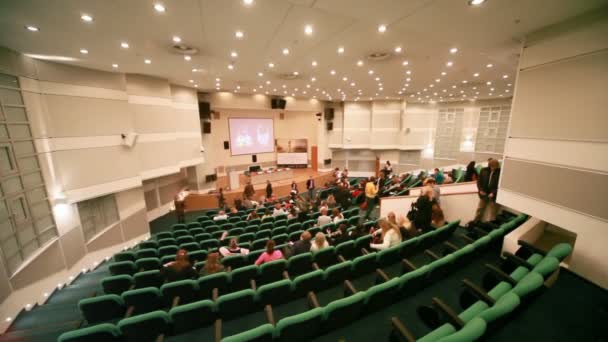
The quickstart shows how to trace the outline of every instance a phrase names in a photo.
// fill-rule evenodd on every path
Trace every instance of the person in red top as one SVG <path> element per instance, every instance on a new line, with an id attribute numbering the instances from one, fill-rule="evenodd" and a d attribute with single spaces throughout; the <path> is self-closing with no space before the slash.
<path id="1" fill-rule="evenodd" d="M 282 259 L 283 255 L 281 251 L 279 250 L 275 250 L 275 242 L 272 240 L 268 240 L 267 244 L 266 245 L 266 251 L 260 255 L 256 261 L 255 260 L 255 265 L 260 265 L 264 263 L 276 260 Z"/>

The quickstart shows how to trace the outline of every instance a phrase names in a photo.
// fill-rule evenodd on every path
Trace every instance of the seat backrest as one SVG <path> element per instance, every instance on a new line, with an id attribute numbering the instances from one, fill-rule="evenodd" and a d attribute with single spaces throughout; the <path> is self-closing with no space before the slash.
<path id="1" fill-rule="evenodd" d="M 230 274 L 230 288 L 232 291 L 236 291 L 250 288 L 250 280 L 255 279 L 259 271 L 258 266 L 254 265 L 250 265 L 233 270 Z"/>
<path id="2" fill-rule="evenodd" d="M 252 249 L 256 250 L 264 248 L 268 240 L 267 238 L 259 238 L 261 239 L 257 239 L 252 242 Z"/>
<path id="3" fill-rule="evenodd" d="M 195 241 L 193 236 L 187 235 L 189 236 L 181 236 L 177 238 L 176 239 L 176 240 L 178 244 L 179 245 Z"/>
<path id="4" fill-rule="evenodd" d="M 80 300 L 78 306 L 83 315 L 89 324 L 94 324 L 112 320 L 119 318 L 124 315 L 126 309 L 123 300 L 120 296 L 113 294 L 105 295 L 87 298 Z"/>
<path id="5" fill-rule="evenodd" d="M 546 256 L 534 267 L 532 271 L 536 272 L 542 275 L 545 279 L 559 269 L 560 262 L 557 258 L 549 256 Z"/>
<path id="6" fill-rule="evenodd" d="M 352 271 L 352 266 L 353 262 L 349 260 L 344 262 L 343 262 L 330 266 L 324 270 L 324 280 L 327 286 L 330 286 L 338 283 L 342 283 L 344 280 L 349 279 Z"/>
<path id="7" fill-rule="evenodd" d="M 216 317 L 214 310 L 214 303 L 210 300 L 203 300 L 179 306 L 173 308 L 168 312 L 171 319 L 174 334 L 180 334 L 203 327 L 212 323 Z"/>
<path id="8" fill-rule="evenodd" d="M 322 288 L 325 284 L 324 279 L 324 270 L 314 270 L 316 271 L 309 272 L 296 277 L 293 281 L 293 285 L 294 293 L 299 296 L 302 296 L 306 294 L 310 291 L 315 291 Z"/>
<path id="9" fill-rule="evenodd" d="M 102 287 L 105 294 L 115 294 L 119 295 L 123 292 L 127 290 L 132 286 L 133 282 L 133 278 L 129 275 L 119 275 L 107 277 L 102 279 Z"/>
<path id="10" fill-rule="evenodd" d="M 230 280 L 230 275 L 226 272 L 219 272 L 198 278 L 199 298 L 204 299 L 212 299 L 212 293 L 214 288 L 217 288 L 220 295 L 226 293 L 227 293 Z"/>
<path id="11" fill-rule="evenodd" d="M 306 341 L 311 340 L 315 337 L 320 334 L 322 326 L 323 314 L 324 312 L 322 308 L 314 308 L 314 309 L 295 315 L 283 318 L 276 324 L 275 337 L 279 341 L 283 342 L 300 341 Z"/>
<path id="12" fill-rule="evenodd" d="M 122 333 L 124 341 L 130 342 L 133 341 L 155 341 L 159 335 L 168 333 L 170 320 L 169 316 L 166 312 L 158 310 L 149 313 L 138 315 L 123 319 L 118 323 L 118 327 Z"/>
<path id="13" fill-rule="evenodd" d="M 158 250 L 159 256 L 161 257 L 171 255 L 176 255 L 176 254 L 179 249 L 177 245 L 165 245 L 167 246 L 160 247 Z"/>
<path id="14" fill-rule="evenodd" d="M 334 246 L 330 246 L 321 249 L 314 253 L 313 254 L 313 259 L 321 268 L 325 268 L 336 263 L 337 260 L 335 248 Z"/>
<path id="15" fill-rule="evenodd" d="M 559 261 L 563 261 L 567 256 L 571 254 L 572 250 L 572 246 L 570 244 L 566 243 L 560 243 L 551 248 L 551 250 L 547 253 L 546 257 L 554 257 L 558 259 Z"/>
<path id="16" fill-rule="evenodd" d="M 288 235 L 286 234 L 280 234 L 278 235 L 273 235 L 273 239 L 277 245 L 285 243 L 287 240 L 288 242 Z"/>
<path id="17" fill-rule="evenodd" d="M 407 296 L 417 292 L 419 290 L 426 284 L 427 277 L 426 276 L 430 269 L 428 265 L 425 265 L 417 269 L 404 274 L 399 278 L 399 286 L 398 291 L 400 296 Z"/>
<path id="18" fill-rule="evenodd" d="M 267 304 L 276 305 L 284 303 L 291 300 L 292 290 L 292 281 L 288 279 L 284 279 L 282 280 L 276 281 L 259 287 L 256 292 L 258 302 L 264 305 Z"/>
<path id="19" fill-rule="evenodd" d="M 159 260 L 160 259 L 152 257 L 154 258 L 143 258 L 139 259 L 135 262 L 137 270 L 144 270 L 142 271 L 150 270 L 159 269 L 161 265 Z"/>
<path id="20" fill-rule="evenodd" d="M 488 308 L 482 312 L 476 317 L 482 318 L 485 322 L 489 324 L 497 320 L 506 316 L 512 312 L 520 305 L 521 301 L 519 297 L 514 292 L 509 292 L 500 298 L 492 307 Z"/>
<path id="21" fill-rule="evenodd" d="M 206 250 L 199 249 L 199 250 L 192 251 L 188 253 L 188 256 L 191 263 L 194 264 L 197 262 L 206 260 L 208 254 Z"/>
<path id="22" fill-rule="evenodd" d="M 160 309 L 162 305 L 162 299 L 161 294 L 159 289 L 154 287 L 148 287 L 144 288 L 125 291 L 122 295 L 126 307 L 134 306 L 134 314 L 138 314 L 145 313 Z"/>
<path id="23" fill-rule="evenodd" d="M 397 262 L 401 259 L 400 252 L 401 248 L 401 244 L 382 250 L 377 253 L 377 261 L 380 267 L 385 267 L 393 264 Z"/>
<path id="24" fill-rule="evenodd" d="M 290 257 L 287 262 L 287 269 L 291 277 L 296 276 L 302 274 L 311 270 L 312 268 L 312 253 L 304 253 L 296 255 Z"/>
<path id="25" fill-rule="evenodd" d="M 180 249 L 184 249 L 190 252 L 196 251 L 201 249 L 199 244 L 195 242 L 188 242 L 190 243 L 185 243 L 180 245 L 179 247 Z"/>
<path id="26" fill-rule="evenodd" d="M 325 322 L 329 322 L 333 326 L 342 326 L 358 318 L 362 310 L 365 297 L 365 292 L 360 292 L 341 299 L 335 300 L 328 304 L 324 309 L 324 313 L 323 318 Z"/>
<path id="27" fill-rule="evenodd" d="M 390 280 L 380 284 L 373 286 L 366 291 L 365 304 L 365 309 L 368 311 L 374 311 L 389 306 L 394 300 L 394 296 L 399 286 L 399 278 L 392 278 Z"/>
<path id="28" fill-rule="evenodd" d="M 161 286 L 160 290 L 163 297 L 167 305 L 170 305 L 174 298 L 178 296 L 180 297 L 180 304 L 190 303 L 196 300 L 198 295 L 198 289 L 197 282 L 193 280 L 183 280 L 167 283 Z"/>
<path id="29" fill-rule="evenodd" d="M 136 269 L 135 263 L 131 261 L 124 261 L 120 262 L 115 262 L 109 265 L 109 270 L 112 275 L 116 275 L 125 274 L 132 275 L 135 273 Z"/>
<path id="30" fill-rule="evenodd" d="M 354 277 L 356 277 L 373 272 L 377 267 L 376 257 L 376 253 L 368 253 L 370 254 L 359 256 L 353 260 L 352 269 L 352 273 Z"/>
<path id="31" fill-rule="evenodd" d="M 158 251 L 155 249 L 151 248 L 147 248 L 145 249 L 141 249 L 136 252 L 136 259 L 146 258 L 153 257 L 158 257 Z"/>
<path id="32" fill-rule="evenodd" d="M 106 323 L 96 325 L 67 332 L 60 335 L 57 341 L 60 342 L 98 342 L 104 341 L 113 342 L 120 341 L 120 330 L 115 325 Z"/>
<path id="33" fill-rule="evenodd" d="M 352 259 L 357 255 L 355 249 L 355 242 L 353 241 L 346 241 L 341 243 L 336 246 L 336 254 L 342 256 L 346 259 Z"/>
<path id="34" fill-rule="evenodd" d="M 160 270 L 151 270 L 135 273 L 133 277 L 135 288 L 154 287 L 161 287 L 163 280 Z"/>
<path id="35" fill-rule="evenodd" d="M 474 318 L 466 324 L 463 328 L 456 332 L 450 335 L 441 338 L 436 342 L 462 342 L 475 341 L 481 337 L 485 333 L 487 324 L 483 319 L 479 318 Z"/>
<path id="36" fill-rule="evenodd" d="M 134 252 L 126 251 L 125 252 L 121 252 L 114 255 L 113 259 L 115 262 L 128 261 L 134 261 L 136 257 Z"/>
<path id="37" fill-rule="evenodd" d="M 230 267 L 234 269 L 244 266 L 247 264 L 247 259 L 245 255 L 230 255 L 232 256 L 227 256 L 223 258 L 221 263 L 226 267 Z"/>
<path id="38" fill-rule="evenodd" d="M 536 272 L 532 271 L 522 278 L 515 286 L 512 290 L 512 292 L 519 296 L 522 299 L 531 294 L 542 288 L 544 283 L 544 279 L 542 275 Z"/>
<path id="39" fill-rule="evenodd" d="M 233 335 L 223 338 L 220 342 L 272 342 L 275 330 L 273 324 L 263 324 L 252 329 Z"/>
<path id="40" fill-rule="evenodd" d="M 216 303 L 217 312 L 220 318 L 227 320 L 252 312 L 256 308 L 255 301 L 255 292 L 251 289 L 246 289 L 220 296 L 217 300 Z"/>
<path id="41" fill-rule="evenodd" d="M 159 240 L 158 243 L 159 248 L 161 248 L 165 246 L 177 246 L 177 242 L 175 238 L 171 237 L 172 238 L 164 238 Z"/>
<path id="42" fill-rule="evenodd" d="M 276 260 L 264 263 L 260 266 L 259 271 L 259 275 L 257 279 L 260 283 L 264 284 L 273 281 L 278 280 L 282 278 L 282 272 L 286 269 L 287 261 L 283 259 L 279 260 Z"/>
<path id="43" fill-rule="evenodd" d="M 172 232 L 168 231 L 163 231 L 165 232 L 160 232 L 156 234 L 153 236 L 157 242 L 162 239 L 168 238 L 172 238 L 173 236 Z"/>

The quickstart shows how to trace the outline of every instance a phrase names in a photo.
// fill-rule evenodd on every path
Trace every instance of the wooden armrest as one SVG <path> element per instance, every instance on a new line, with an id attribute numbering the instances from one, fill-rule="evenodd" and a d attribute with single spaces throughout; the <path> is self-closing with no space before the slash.
<path id="1" fill-rule="evenodd" d="M 320 305 L 316 296 L 314 293 L 315 292 L 310 291 L 308 294 L 308 304 L 311 309 L 317 308 L 321 306 Z"/>
<path id="2" fill-rule="evenodd" d="M 475 226 L 471 228 L 473 229 L 472 230 L 481 235 L 484 236 L 488 234 L 488 232 L 476 226 Z"/>
<path id="3" fill-rule="evenodd" d="M 458 236 L 463 239 L 469 243 L 471 243 L 475 242 L 475 240 L 464 234 L 459 234 Z"/>
<path id="4" fill-rule="evenodd" d="M 164 340 L 164 334 L 160 334 L 155 341 L 156 342 L 163 342 Z"/>
<path id="5" fill-rule="evenodd" d="M 284 270 L 286 271 L 283 271 L 282 275 L 284 279 L 290 279 L 288 271 Z"/>
<path id="6" fill-rule="evenodd" d="M 217 342 L 221 342 L 222 336 L 222 321 L 221 319 L 217 319 L 214 324 L 214 341 Z"/>
<path id="7" fill-rule="evenodd" d="M 509 252 L 504 252 L 503 255 L 505 257 L 516 264 L 527 268 L 531 270 L 535 267 L 524 259 L 513 254 Z"/>
<path id="8" fill-rule="evenodd" d="M 430 250 L 426 249 L 424 253 L 428 255 L 435 260 L 439 260 L 440 258 L 440 257 Z"/>
<path id="9" fill-rule="evenodd" d="M 376 269 L 377 276 L 376 279 L 377 279 L 376 283 L 378 284 L 382 282 L 386 282 L 390 280 L 390 278 L 382 269 L 378 268 L 379 269 Z M 377 281 L 379 280 L 383 280 L 381 282 Z"/>
<path id="10" fill-rule="evenodd" d="M 411 271 L 416 270 L 417 268 L 412 262 L 407 259 L 403 258 L 405 259 L 402 259 L 403 269 L 407 272 L 403 272 L 405 273 Z"/>
<path id="11" fill-rule="evenodd" d="M 125 318 L 128 318 L 132 316 L 135 309 L 135 307 L 133 306 L 129 306 L 126 311 L 125 316 Z"/>
<path id="12" fill-rule="evenodd" d="M 180 299 L 180 298 L 181 297 L 178 296 L 174 297 L 172 301 L 172 305 L 171 308 L 173 308 L 179 305 Z"/>
<path id="13" fill-rule="evenodd" d="M 533 253 L 536 253 L 541 255 L 544 256 L 546 255 L 546 252 L 542 250 L 523 240 L 518 240 L 518 244 L 522 247 L 526 249 L 527 249 Z"/>
<path id="14" fill-rule="evenodd" d="M 503 281 L 504 281 L 508 282 L 511 286 L 515 286 L 517 283 L 517 281 L 504 272 L 498 268 L 490 264 L 485 264 L 484 266 L 493 274 L 498 278 Z"/>
<path id="15" fill-rule="evenodd" d="M 361 248 L 361 251 L 363 255 L 365 255 L 369 254 L 369 250 L 368 252 L 367 249 L 363 248 Z"/>
<path id="16" fill-rule="evenodd" d="M 348 280 L 345 280 L 344 283 L 344 297 L 347 297 L 353 295 L 357 293 L 357 291 L 353 284 Z"/>
<path id="17" fill-rule="evenodd" d="M 275 321 L 273 312 L 272 307 L 269 303 L 268 305 L 266 305 L 264 309 L 268 323 L 274 326 L 276 323 Z"/>
<path id="18" fill-rule="evenodd" d="M 459 247 L 448 241 L 446 241 L 442 244 L 449 249 L 451 249 L 453 252 L 459 250 Z"/>
<path id="19" fill-rule="evenodd" d="M 257 284 L 255 280 L 256 279 L 251 279 L 250 282 L 251 289 L 255 291 L 257 290 Z"/>
<path id="20" fill-rule="evenodd" d="M 232 266 L 228 266 L 225 271 L 229 273 L 232 271 Z"/>
<path id="21" fill-rule="evenodd" d="M 219 296 L 219 289 L 217 288 L 213 288 L 212 291 L 212 299 L 215 303 L 216 302 Z"/>
<path id="22" fill-rule="evenodd" d="M 337 257 L 338 259 L 341 263 L 346 261 L 346 260 L 342 255 L 338 255 Z"/>
<path id="23" fill-rule="evenodd" d="M 414 342 L 417 340 L 414 336 L 397 317 L 392 317 L 391 320 L 391 325 L 393 329 L 399 336 L 403 341 L 408 342 Z"/>
<path id="24" fill-rule="evenodd" d="M 485 291 L 468 279 L 465 278 L 463 281 L 463 285 L 479 300 L 483 301 L 484 302 L 488 305 L 490 306 L 494 305 L 495 301 L 493 298 L 488 295 L 486 291 Z"/>
<path id="25" fill-rule="evenodd" d="M 314 263 L 313 261 L 312 266 L 314 270 L 318 270 L 320 269 L 319 265 L 315 262 Z"/>
<path id="26" fill-rule="evenodd" d="M 432 300 L 433 306 L 446 316 L 447 322 L 453 325 L 457 329 L 455 330 L 460 330 L 466 323 L 460 319 L 452 308 L 440 299 L 435 296 Z"/>

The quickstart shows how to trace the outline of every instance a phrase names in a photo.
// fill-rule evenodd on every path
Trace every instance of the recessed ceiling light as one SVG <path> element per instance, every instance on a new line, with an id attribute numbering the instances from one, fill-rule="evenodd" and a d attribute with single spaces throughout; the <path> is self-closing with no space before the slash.
<path id="1" fill-rule="evenodd" d="M 436 80 L 435 78 L 435 82 L 439 83 L 441 81 L 438 77 Z"/>
<path id="2" fill-rule="evenodd" d="M 313 29 L 312 25 L 306 25 L 304 29 L 305 34 L 310 35 L 312 35 L 313 31 Z"/>
<path id="3" fill-rule="evenodd" d="M 299 74 L 299 72 L 298 71 L 294 71 L 293 74 L 294 76 L 298 76 Z"/>
<path id="4" fill-rule="evenodd" d="M 234 58 L 238 57 L 238 53 L 236 51 L 232 51 L 230 54 L 231 57 Z"/>
<path id="5" fill-rule="evenodd" d="M 347 81 L 349 79 L 347 77 L 343 77 L 342 79 L 343 81 Z"/>
<path id="6" fill-rule="evenodd" d="M 441 75 L 444 76 L 448 73 L 445 72 L 441 72 Z"/>
<path id="7" fill-rule="evenodd" d="M 411 70 L 407 70 L 406 73 L 407 75 L 411 75 L 412 71 L 411 73 Z"/>
<path id="8" fill-rule="evenodd" d="M 475 77 L 479 77 L 480 74 L 478 73 L 474 73 L 473 76 Z"/>
<path id="9" fill-rule="evenodd" d="M 275 64 L 274 66 L 274 63 L 268 63 L 268 67 L 270 68 L 274 68 Z"/>
<path id="10" fill-rule="evenodd" d="M 126 42 L 121 42 L 120 46 L 122 47 L 120 48 L 127 49 L 129 48 L 129 44 Z"/>
<path id="11" fill-rule="evenodd" d="M 193 83 L 195 81 L 191 79 L 190 78 L 189 83 Z"/>
<path id="12" fill-rule="evenodd" d="M 454 54 L 458 52 L 458 49 L 454 47 L 455 48 L 452 48 L 448 51 L 452 54 Z"/>
<path id="13" fill-rule="evenodd" d="M 254 1 L 252 0 L 243 0 L 243 4 L 247 6 L 248 6 L 252 5 Z"/>
<path id="14" fill-rule="evenodd" d="M 453 64 L 453 62 L 452 61 L 448 61 L 446 64 L 447 67 L 451 67 Z"/>
<path id="15" fill-rule="evenodd" d="M 376 81 L 380 81 L 380 77 L 376 77 L 375 80 Z"/>
<path id="16" fill-rule="evenodd" d="M 362 60 L 358 60 L 360 61 L 357 61 L 357 66 L 363 66 L 363 64 L 364 64 Z"/>
<path id="17" fill-rule="evenodd" d="M 491 81 L 487 81 L 486 83 L 487 85 L 491 85 L 493 83 Z"/>
<path id="18" fill-rule="evenodd" d="M 403 61 L 402 64 L 404 66 L 405 66 L 409 65 L 409 61 L 405 60 L 407 61 Z"/>
<path id="19" fill-rule="evenodd" d="M 86 49 L 80 49 L 80 53 L 83 54 L 87 54 L 90 52 Z"/>
<path id="20" fill-rule="evenodd" d="M 149 59 L 145 59 L 144 63 L 145 61 L 145 64 L 151 64 L 151 60 Z"/>
<path id="21" fill-rule="evenodd" d="M 492 68 L 493 66 L 493 64 L 489 63 L 491 64 L 487 64 L 486 67 L 488 68 Z"/>
<path id="22" fill-rule="evenodd" d="M 191 60 L 191 56 L 187 55 L 185 55 L 184 58 L 186 61 L 190 61 Z"/>
<path id="23" fill-rule="evenodd" d="M 342 47 L 339 47 L 337 51 L 339 54 L 343 54 L 345 50 L 344 47 L 340 46 Z"/>
<path id="24" fill-rule="evenodd" d="M 172 38 L 173 42 L 178 43 L 180 43 L 182 41 L 180 37 L 178 36 L 173 36 Z"/>
<path id="25" fill-rule="evenodd" d="M 242 39 L 244 37 L 244 33 L 242 31 L 238 30 L 235 33 L 235 37 L 238 39 Z"/>
<path id="26" fill-rule="evenodd" d="M 505 75 L 502 76 L 503 79 L 507 79 L 509 76 L 505 74 Z"/>
<path id="27" fill-rule="evenodd" d="M 463 84 L 467 84 L 469 82 L 467 80 L 463 80 L 462 82 Z"/>
<path id="28" fill-rule="evenodd" d="M 335 75 L 336 73 L 336 71 L 335 70 L 331 70 L 330 73 L 331 75 Z"/>
<path id="29" fill-rule="evenodd" d="M 261 77 L 263 77 L 263 73 L 262 72 L 258 72 L 258 76 Z"/>
<path id="30" fill-rule="evenodd" d="M 220 88 L 218 87 L 220 87 L 220 83 L 216 83 L 216 87 Z"/>
<path id="31" fill-rule="evenodd" d="M 162 13 L 166 11 L 166 10 L 165 6 L 161 3 L 156 3 L 155 5 L 154 3 L 154 8 L 157 12 Z"/>
<path id="32" fill-rule="evenodd" d="M 373 70 L 369 70 L 368 73 L 369 75 L 373 75 L 374 73 L 374 71 Z"/>
<path id="33" fill-rule="evenodd" d="M 316 67 L 318 65 L 317 61 L 312 61 L 311 65 L 314 67 Z"/>
<path id="34" fill-rule="evenodd" d="M 83 14 L 82 13 L 81 18 L 84 22 L 89 22 L 89 23 L 93 21 L 93 17 L 87 14 Z"/>
<path id="35" fill-rule="evenodd" d="M 285 48 L 282 50 L 283 55 L 288 55 L 290 53 L 289 49 Z"/>
<path id="36" fill-rule="evenodd" d="M 39 30 L 39 28 L 34 26 L 26 25 L 25 28 L 30 31 L 34 32 L 38 32 Z"/>
<path id="37" fill-rule="evenodd" d="M 228 67 L 229 70 L 233 70 L 234 69 L 234 65 L 233 64 L 229 64 Z"/>
<path id="38" fill-rule="evenodd" d="M 506 85 L 509 87 L 511 87 L 513 85 L 510 83 Z"/>
<path id="39" fill-rule="evenodd" d="M 120 66 L 117 64 L 112 64 L 113 69 L 114 68 L 118 68 Z"/>
<path id="40" fill-rule="evenodd" d="M 315 82 L 316 80 L 316 78 L 315 77 L 311 77 L 311 82 Z"/>
<path id="41" fill-rule="evenodd" d="M 484 3 L 487 0 L 469 0 L 468 3 L 470 5 L 474 6 L 478 6 Z"/>
<path id="42" fill-rule="evenodd" d="M 395 50 L 394 48 L 395 53 L 401 53 L 402 51 L 402 47 L 398 46 L 396 48 L 395 46 Z"/>
<path id="43" fill-rule="evenodd" d="M 383 33 L 386 32 L 387 28 L 386 25 L 382 24 L 380 25 L 379 25 L 377 30 L 378 30 L 379 33 Z"/>

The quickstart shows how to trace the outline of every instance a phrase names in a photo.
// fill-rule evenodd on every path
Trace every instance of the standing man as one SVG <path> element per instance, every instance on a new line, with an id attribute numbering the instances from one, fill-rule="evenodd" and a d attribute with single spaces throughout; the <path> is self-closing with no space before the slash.
<path id="1" fill-rule="evenodd" d="M 490 216 L 493 220 L 497 211 L 496 204 L 495 205 L 500 173 L 500 167 L 499 162 L 495 159 L 491 159 L 488 164 L 488 167 L 482 169 L 477 180 L 477 185 L 479 198 L 480 198 L 474 221 L 477 222 L 481 221 L 485 211 L 486 207 L 490 210 Z"/>
<path id="2" fill-rule="evenodd" d="M 306 183 L 306 187 L 308 191 L 309 195 L 309 199 L 311 200 L 314 198 L 314 194 L 315 186 L 313 176 L 309 176 L 309 178 Z"/>
<path id="3" fill-rule="evenodd" d="M 375 200 L 378 189 L 376 185 L 376 181 L 375 177 L 371 177 L 369 181 L 367 183 L 365 187 L 366 205 L 366 214 L 364 218 L 364 220 L 369 218 L 370 215 L 375 206 Z"/>
<path id="4" fill-rule="evenodd" d="M 251 185 L 251 181 L 248 181 L 246 186 L 245 187 L 243 195 L 244 200 L 245 199 L 251 199 L 255 193 L 255 190 L 252 184 Z"/>
<path id="5" fill-rule="evenodd" d="M 185 199 L 188 195 L 190 191 L 186 188 L 185 188 L 175 195 L 174 201 L 174 205 L 178 223 L 185 223 Z"/>
<path id="6" fill-rule="evenodd" d="M 266 198 L 267 200 L 271 198 L 273 193 L 273 189 L 270 180 L 267 180 L 266 193 Z"/>

